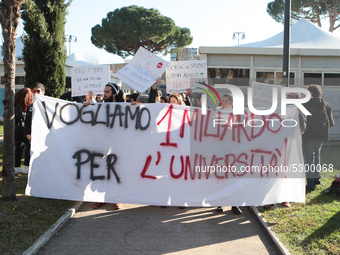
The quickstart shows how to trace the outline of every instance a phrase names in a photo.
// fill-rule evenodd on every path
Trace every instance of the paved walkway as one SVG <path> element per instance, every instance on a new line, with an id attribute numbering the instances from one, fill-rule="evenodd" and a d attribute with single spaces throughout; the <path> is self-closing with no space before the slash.
<path id="1" fill-rule="evenodd" d="M 170 207 L 163 209 L 157 206 L 130 205 L 124 204 L 122 210 L 113 210 L 113 204 L 108 204 L 97 210 L 91 209 L 92 203 L 84 203 L 80 209 L 40 250 L 38 254 L 58 255 L 75 254 L 210 254 L 281 254 L 274 242 L 251 209 L 247 207 L 242 208 L 243 214 L 239 216 L 233 214 L 230 207 L 224 207 L 224 213 L 217 213 L 214 208 L 190 208 L 181 210 L 177 207 Z"/>

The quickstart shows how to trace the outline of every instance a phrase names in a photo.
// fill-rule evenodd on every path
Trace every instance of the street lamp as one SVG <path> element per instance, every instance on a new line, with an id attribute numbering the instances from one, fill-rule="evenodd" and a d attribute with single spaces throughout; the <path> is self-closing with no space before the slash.
<path id="1" fill-rule="evenodd" d="M 71 53 L 71 43 L 72 41 L 77 42 L 77 36 L 71 35 L 66 35 L 64 36 L 68 37 L 69 47 L 69 57 Z"/>
<path id="2" fill-rule="evenodd" d="M 238 46 L 239 44 L 239 37 L 241 33 L 242 35 L 241 40 L 243 40 L 247 37 L 245 37 L 245 32 L 234 32 L 233 35 L 232 39 L 234 39 L 232 40 L 236 39 L 236 33 L 238 37 Z"/>

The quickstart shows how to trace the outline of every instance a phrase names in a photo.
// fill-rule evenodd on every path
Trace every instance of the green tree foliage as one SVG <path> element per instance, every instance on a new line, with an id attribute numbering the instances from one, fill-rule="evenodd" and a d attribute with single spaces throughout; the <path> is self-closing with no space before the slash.
<path id="1" fill-rule="evenodd" d="M 105 49 L 108 52 L 119 55 L 124 58 L 130 55 L 134 55 L 141 46 L 150 51 L 156 54 L 161 53 L 165 55 L 171 51 L 181 50 L 186 46 L 191 44 L 193 39 L 188 28 L 181 28 L 175 25 L 174 21 L 171 18 L 161 15 L 159 11 L 155 9 L 147 9 L 143 7 L 139 7 L 135 5 L 121 8 L 108 13 L 106 18 L 102 19 L 102 24 L 94 26 L 92 29 L 91 41 L 96 47 Z"/>
<path id="2" fill-rule="evenodd" d="M 24 48 L 23 51 L 23 59 L 25 63 L 25 70 L 26 74 L 25 81 L 25 85 L 29 87 L 36 82 L 40 82 L 44 84 L 46 88 L 46 94 L 50 96 L 57 97 L 64 93 L 66 78 L 65 68 L 67 55 L 66 54 L 66 48 L 64 45 L 66 40 L 65 35 L 65 19 L 67 7 L 71 4 L 72 0 L 69 0 L 66 4 L 64 0 L 26 0 L 22 7 L 22 16 L 25 33 L 23 37 Z"/>
<path id="3" fill-rule="evenodd" d="M 323 19 L 328 19 L 330 24 L 329 31 L 332 32 L 337 29 L 340 25 L 339 21 L 340 17 L 340 0 L 291 0 L 291 17 L 294 21 L 303 18 L 317 24 L 320 28 L 322 26 L 321 21 Z M 283 23 L 284 19 L 284 0 L 275 0 L 267 4 L 267 12 L 275 21 Z"/>

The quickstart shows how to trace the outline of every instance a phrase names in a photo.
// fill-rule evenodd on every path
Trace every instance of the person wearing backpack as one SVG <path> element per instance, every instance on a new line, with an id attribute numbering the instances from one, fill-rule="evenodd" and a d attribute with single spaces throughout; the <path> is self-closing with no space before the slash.
<path id="1" fill-rule="evenodd" d="M 28 173 L 28 169 L 30 157 L 30 142 L 27 137 L 27 133 L 25 125 L 26 120 L 27 116 L 27 110 L 29 106 L 33 103 L 33 95 L 30 88 L 24 88 L 19 90 L 15 94 L 15 173 Z M 22 153 L 24 145 L 26 146 L 25 151 L 24 170 L 20 167 L 21 163 Z"/>
<path id="2" fill-rule="evenodd" d="M 305 166 L 307 182 L 306 191 L 307 193 L 315 190 L 315 186 L 320 183 L 322 166 L 320 160 L 320 155 L 323 142 L 328 141 L 329 137 L 329 128 L 333 126 L 334 124 L 333 114 L 332 113 L 330 104 L 321 98 L 322 90 L 320 85 L 311 84 L 307 89 L 311 92 L 311 99 L 307 103 L 303 104 L 305 108 L 312 114 L 307 116 L 307 127 L 306 131 L 302 134 L 302 142 L 305 162 Z"/>

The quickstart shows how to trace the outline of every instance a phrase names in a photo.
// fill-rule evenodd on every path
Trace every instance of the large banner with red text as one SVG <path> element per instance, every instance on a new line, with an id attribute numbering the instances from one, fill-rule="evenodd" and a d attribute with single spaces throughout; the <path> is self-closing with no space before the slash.
<path id="1" fill-rule="evenodd" d="M 288 106 L 286 116 L 280 116 L 280 109 L 267 116 L 257 116 L 246 109 L 244 115 L 232 115 L 232 109 L 209 110 L 202 116 L 200 108 L 166 104 L 139 104 L 132 106 L 127 103 L 97 103 L 86 106 L 78 103 L 37 95 L 34 100 L 32 130 L 31 157 L 28 184 L 26 190 L 27 195 L 39 197 L 80 201 L 178 206 L 244 206 L 269 204 L 287 201 L 294 202 L 305 202 L 305 178 L 297 108 Z"/>

